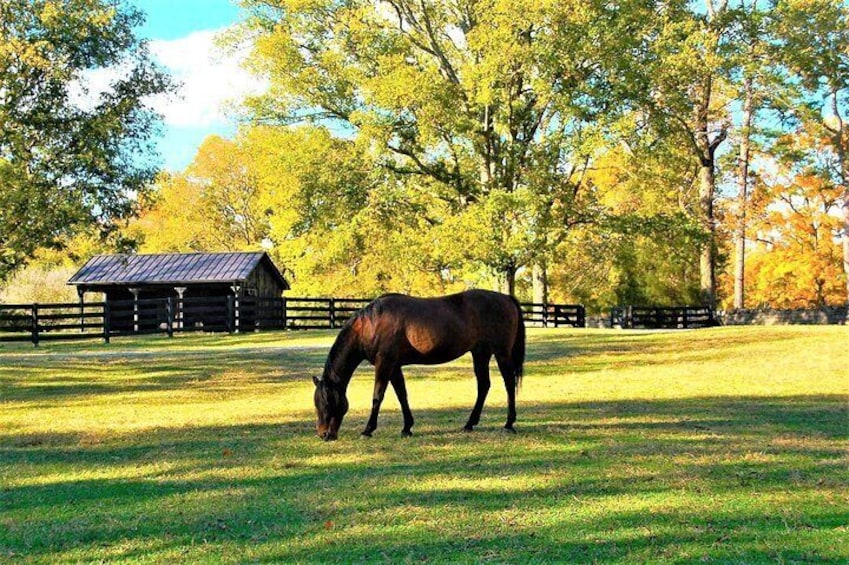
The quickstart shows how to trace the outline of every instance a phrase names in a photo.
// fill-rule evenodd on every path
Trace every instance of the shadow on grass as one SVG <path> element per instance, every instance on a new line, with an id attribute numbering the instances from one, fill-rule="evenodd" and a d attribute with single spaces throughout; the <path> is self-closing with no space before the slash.
<path id="1" fill-rule="evenodd" d="M 500 434 L 500 410 L 486 410 L 481 431 L 467 435 L 457 431 L 467 415 L 466 409 L 416 411 L 416 436 L 406 441 L 397 436 L 401 423 L 397 410 L 387 410 L 374 440 L 356 438 L 365 414 L 357 411 L 346 420 L 340 441 L 326 445 L 314 437 L 314 421 L 305 419 L 282 424 L 159 429 L 86 443 L 86 438 L 73 434 L 11 438 L 0 444 L 4 483 L 0 493 L 0 556 L 13 555 L 35 562 L 142 558 L 159 562 L 179 557 L 224 562 L 343 562 L 404 561 L 464 562 L 711 561 L 750 562 L 846 562 L 849 551 L 837 541 L 844 537 L 849 516 L 846 497 L 847 404 L 840 395 L 532 404 L 520 407 L 520 434 Z"/>
<path id="2" fill-rule="evenodd" d="M 783 327 L 778 329 L 762 328 L 741 332 L 726 328 L 692 331 L 670 330 L 636 330 L 588 332 L 582 329 L 567 333 L 539 331 L 530 337 L 528 347 L 528 359 L 529 363 L 552 364 L 565 364 L 569 371 L 577 373 L 596 371 L 618 362 L 625 363 L 630 367 L 667 366 L 673 356 L 679 362 L 708 363 L 741 358 L 752 353 L 752 347 L 792 341 L 795 335 L 792 328 Z"/>
<path id="3" fill-rule="evenodd" d="M 130 352 L 85 358 L 58 356 L 19 361 L 17 365 L 0 372 L 0 390 L 3 400 L 13 402 L 32 402 L 60 404 L 66 399 L 108 394 L 176 390 L 194 386 L 202 386 L 208 391 L 217 389 L 226 390 L 241 386 L 237 376 L 250 372 L 249 386 L 259 383 L 279 383 L 307 380 L 323 366 L 327 351 L 325 347 L 241 349 L 236 352 L 219 349 L 199 352 L 155 352 L 148 363 Z"/>

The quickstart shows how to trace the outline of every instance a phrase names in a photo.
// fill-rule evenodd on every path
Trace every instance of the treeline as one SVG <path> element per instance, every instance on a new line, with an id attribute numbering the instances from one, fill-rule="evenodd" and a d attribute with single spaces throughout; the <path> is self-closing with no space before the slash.
<path id="1" fill-rule="evenodd" d="M 538 301 L 580 302 L 595 310 L 618 304 L 708 303 L 726 307 L 797 307 L 845 303 L 849 294 L 849 183 L 847 179 L 849 88 L 849 23 L 846 6 L 838 0 L 663 2 L 550 2 L 503 0 L 274 1 L 244 0 L 244 24 L 225 39 L 232 47 L 250 47 L 250 67 L 269 81 L 267 93 L 242 102 L 244 124 L 234 139 L 208 138 L 187 170 L 157 177 L 154 189 L 139 191 L 137 215 L 112 236 L 145 252 L 268 248 L 299 294 L 370 295 L 392 290 L 431 295 L 470 286 L 495 287 Z"/>

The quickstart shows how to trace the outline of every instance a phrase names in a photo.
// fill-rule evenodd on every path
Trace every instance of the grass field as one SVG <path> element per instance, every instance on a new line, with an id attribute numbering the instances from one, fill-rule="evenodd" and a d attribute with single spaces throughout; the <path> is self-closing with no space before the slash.
<path id="1" fill-rule="evenodd" d="M 315 435 L 311 375 L 319 371 L 334 334 L 322 332 L 156 338 L 98 343 L 0 346 L 0 563 L 241 563 L 849 563 L 849 329 L 842 327 L 751 327 L 662 333 L 594 330 L 530 330 L 525 380 L 518 399 L 518 435 L 501 434 L 507 397 L 496 379 L 478 432 L 460 433 L 476 394 L 470 357 L 439 367 L 409 367 L 405 373 L 416 424 L 413 438 L 400 438 L 401 413 L 390 391 L 374 439 L 359 438 L 370 407 L 371 367 L 361 366 L 350 388 L 351 409 L 336 443 L 323 443 Z"/>

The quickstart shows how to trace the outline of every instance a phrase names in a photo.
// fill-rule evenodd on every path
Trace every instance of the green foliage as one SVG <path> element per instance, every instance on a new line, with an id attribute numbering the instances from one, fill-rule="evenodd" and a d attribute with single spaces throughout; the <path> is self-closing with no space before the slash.
<path id="1" fill-rule="evenodd" d="M 453 204 L 452 214 L 469 219 L 468 231 L 476 238 L 469 255 L 491 272 L 512 275 L 543 249 L 551 249 L 558 231 L 568 228 L 548 211 L 556 204 L 582 204 L 569 160 L 580 161 L 591 156 L 594 146 L 586 144 L 617 109 L 612 85 L 627 66 L 620 66 L 616 54 L 629 47 L 638 18 L 652 15 L 643 3 L 630 2 L 626 13 L 605 3 L 457 2 L 394 2 L 245 2 L 252 14 L 247 31 L 255 41 L 253 66 L 271 78 L 269 94 L 247 102 L 257 121 L 285 124 L 305 120 L 342 123 L 362 146 L 373 152 L 378 163 L 401 178 L 425 178 L 427 182 L 414 182 L 412 190 L 429 190 L 429 196 Z M 488 225 L 477 234 L 480 220 L 497 215 L 501 225 Z M 517 207 L 504 214 L 506 201 Z M 569 215 L 584 213 L 578 205 Z M 450 224 L 459 218 L 445 218 Z"/>
<path id="2" fill-rule="evenodd" d="M 155 170 L 149 157 L 157 120 L 146 105 L 145 98 L 169 90 L 169 81 L 152 63 L 145 47 L 134 35 L 134 29 L 144 18 L 138 10 L 106 0 L 4 0 L 0 5 L 0 243 L 0 279 L 31 256 L 37 247 L 54 245 L 83 230 L 110 231 L 116 220 L 127 217 L 134 210 L 133 195 L 143 191 Z M 112 69 L 115 75 L 106 91 L 88 92 L 84 74 Z"/>
<path id="3" fill-rule="evenodd" d="M 208 138 L 187 171 L 158 179 L 158 191 L 139 200 L 146 210 L 123 234 L 141 241 L 144 252 L 268 248 L 299 294 L 373 295 L 392 290 L 436 295 L 469 286 L 500 287 L 529 299 L 531 268 L 546 269 L 551 300 L 583 303 L 598 311 L 619 303 L 681 304 L 713 299 L 715 273 L 724 270 L 742 208 L 751 207 L 749 219 L 802 186 L 782 182 L 787 191 L 764 192 L 735 207 L 719 200 L 737 173 L 736 145 L 749 135 L 753 148 L 749 185 L 761 184 L 775 159 L 796 164 L 795 178 L 824 178 L 837 192 L 829 209 L 849 212 L 846 176 L 845 78 L 842 73 L 845 8 L 830 0 L 779 2 L 775 4 L 708 2 L 705 10 L 686 2 L 542 2 L 494 0 L 461 2 L 245 0 L 246 24 L 229 39 L 250 41 L 250 65 L 269 80 L 269 91 L 245 102 L 250 120 L 233 140 Z M 799 273 L 818 272 L 830 301 L 841 280 L 833 245 L 827 254 L 793 253 Z M 809 153 L 778 141 L 794 127 L 820 139 L 818 166 L 808 166 Z M 734 112 L 751 84 L 754 128 L 737 127 Z M 805 227 L 788 221 L 780 231 L 786 243 L 804 235 Z M 0 175 L 11 175 L 0 162 Z"/>
<path id="4" fill-rule="evenodd" d="M 67 282 L 77 269 L 73 267 L 55 267 L 31 263 L 13 273 L 0 287 L 0 304 L 64 303 L 75 302 L 79 300 L 75 288 L 68 286 Z"/>

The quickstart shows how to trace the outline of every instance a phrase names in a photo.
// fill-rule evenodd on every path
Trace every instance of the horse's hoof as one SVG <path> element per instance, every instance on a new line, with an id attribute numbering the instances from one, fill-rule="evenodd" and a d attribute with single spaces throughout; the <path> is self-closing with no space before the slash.
<path id="1" fill-rule="evenodd" d="M 473 426 L 465 425 L 462 430 L 464 433 L 469 433 L 474 431 L 474 430 Z"/>
<path id="2" fill-rule="evenodd" d="M 408 430 L 403 430 L 401 433 L 402 437 L 412 437 L 413 434 L 412 431 Z"/>
<path id="3" fill-rule="evenodd" d="M 503 432 L 506 433 L 512 434 L 516 434 L 517 432 L 514 427 L 510 426 L 506 426 L 503 428 Z"/>
<path id="4" fill-rule="evenodd" d="M 372 436 L 372 432 L 368 431 L 364 431 L 361 433 L 361 437 L 367 438 L 371 438 Z"/>

